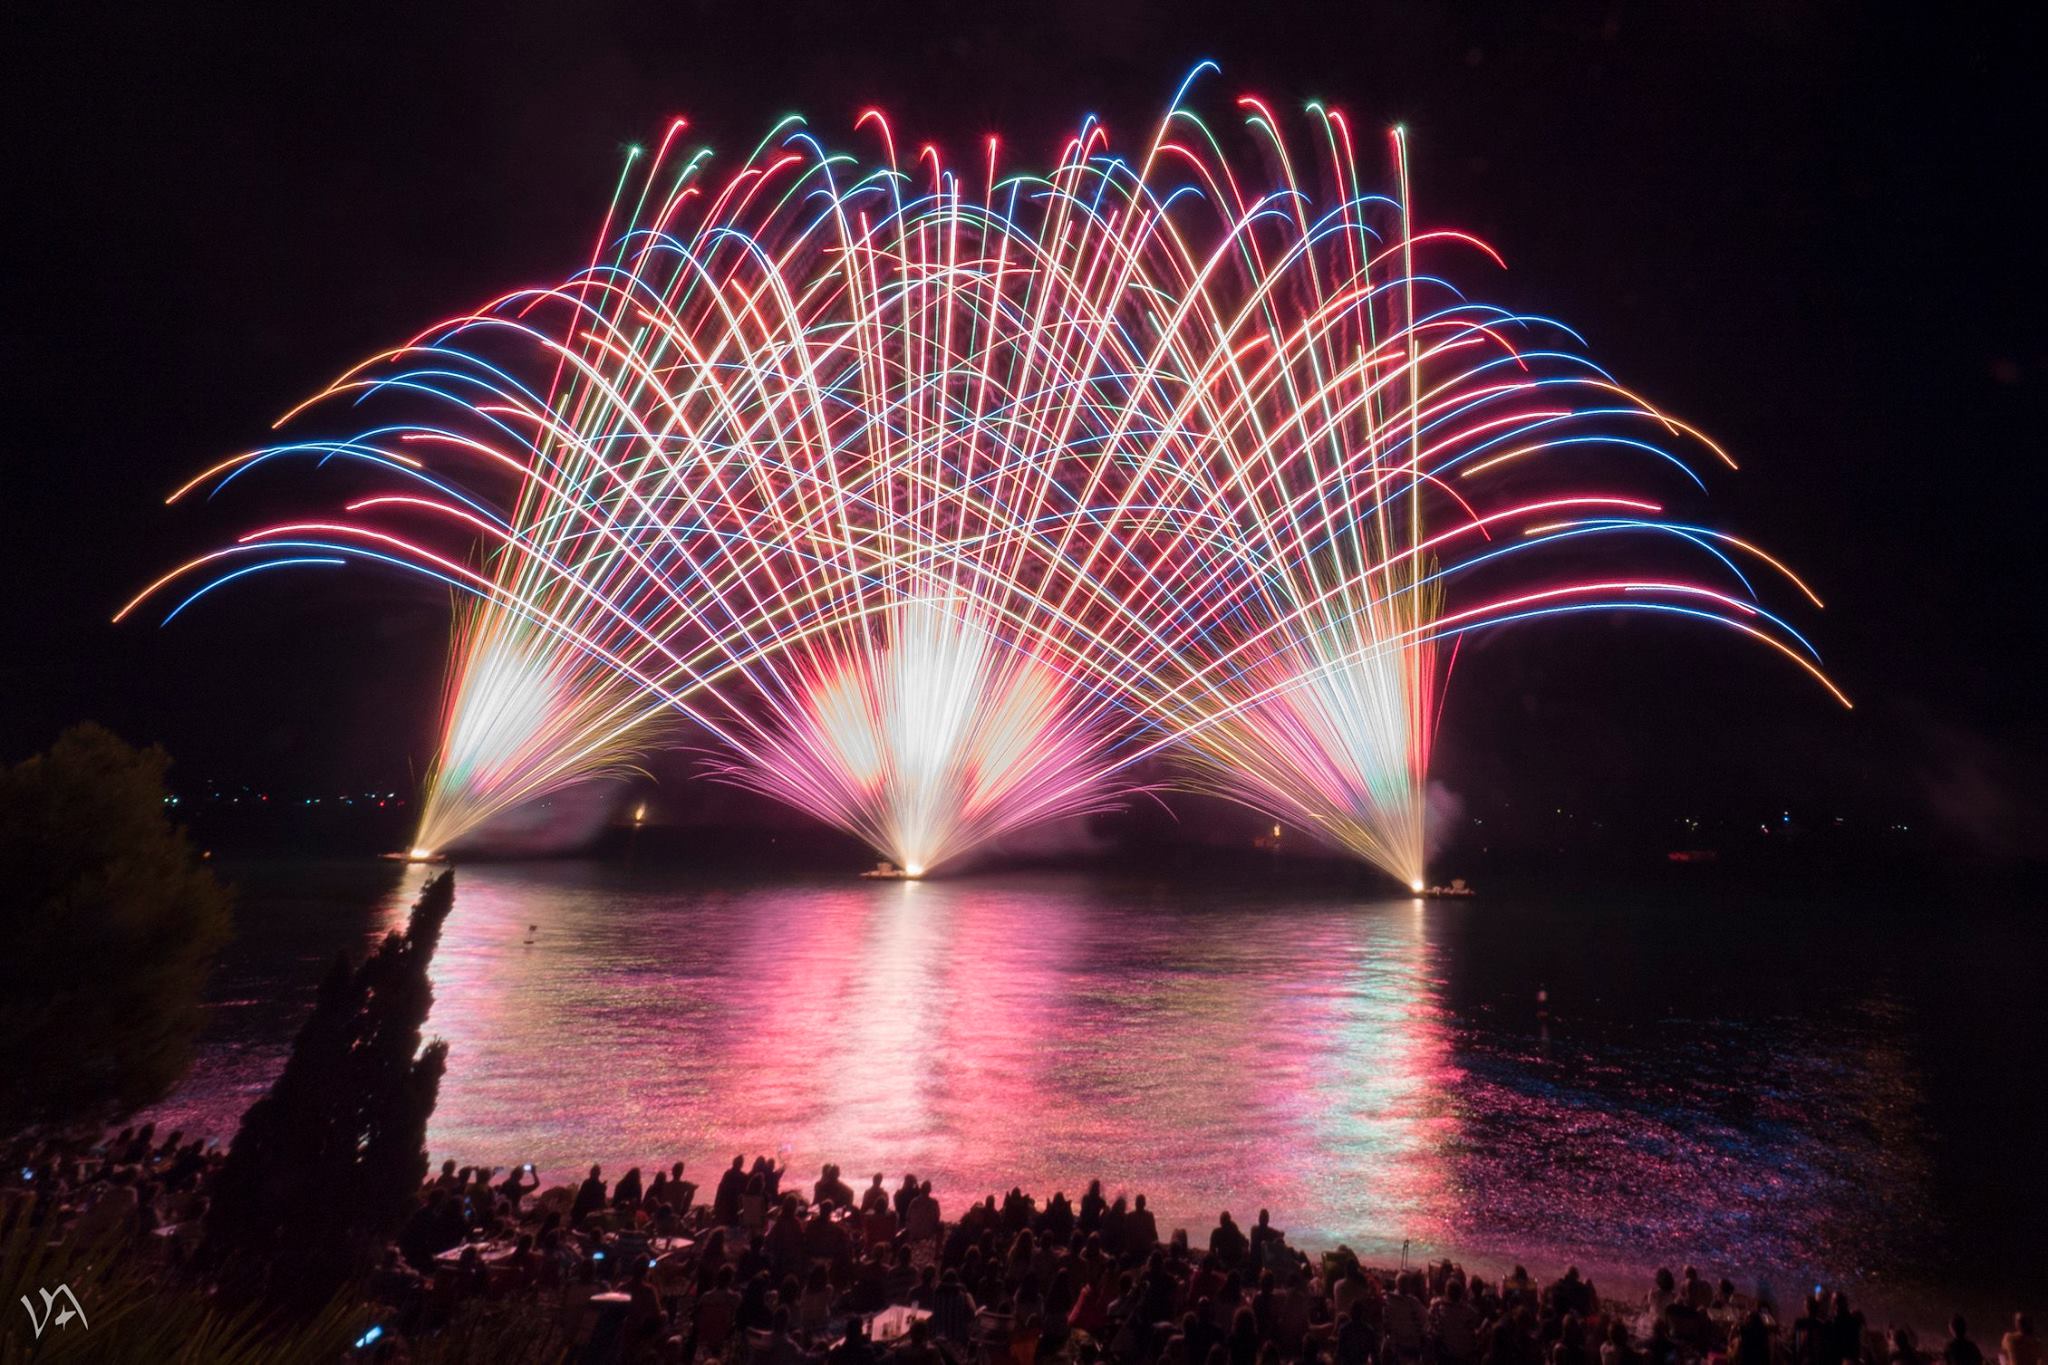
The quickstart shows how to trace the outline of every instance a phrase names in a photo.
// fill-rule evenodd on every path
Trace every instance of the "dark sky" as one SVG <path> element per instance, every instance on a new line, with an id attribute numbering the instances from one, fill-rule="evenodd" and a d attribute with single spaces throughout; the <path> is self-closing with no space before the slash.
<path id="1" fill-rule="evenodd" d="M 626 144 L 654 136 L 673 112 L 736 153 L 792 108 L 843 144 L 854 110 L 875 102 L 912 134 L 959 148 L 990 130 L 1040 160 L 1087 110 L 1135 140 L 1195 59 L 1222 63 L 1218 93 L 1333 101 L 1364 124 L 1407 123 L 1421 217 L 1477 231 L 1509 258 L 1493 299 L 1570 321 L 1623 380 L 1716 435 L 1745 465 L 1712 481 L 1709 517 L 1784 554 L 1831 603 L 1800 618 L 1860 707 L 1847 715 L 1769 651 L 1644 620 L 1523 628 L 1461 658 L 1439 772 L 1469 802 L 1574 800 L 1677 809 L 1695 804 L 1842 807 L 1868 819 L 1933 817 L 2001 849 L 2040 844 L 2048 743 L 2037 703 L 2044 567 L 2038 478 L 2048 383 L 2036 32 L 2012 5 L 1909 27 L 1864 4 L 1204 6 L 1059 0 L 1031 7 L 754 3 L 183 7 L 15 4 L 4 22 L 7 250 L 4 318 L 5 630 L 0 632 L 0 756 L 15 758 L 84 716 L 170 747 L 184 777 L 312 788 L 397 784 L 429 754 L 448 605 L 414 584 L 355 570 L 231 588 L 169 629 L 106 621 L 128 592 L 255 515 L 162 508 L 166 491 L 213 460 L 262 440 L 272 418 L 362 355 L 512 285 L 559 276 L 586 248 Z"/>

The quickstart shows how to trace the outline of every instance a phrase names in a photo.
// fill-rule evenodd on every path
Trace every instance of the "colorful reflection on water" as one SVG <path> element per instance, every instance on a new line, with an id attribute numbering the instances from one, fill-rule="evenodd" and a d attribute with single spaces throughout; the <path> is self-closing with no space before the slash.
<path id="1" fill-rule="evenodd" d="M 649 1164 L 679 1155 L 710 1167 L 723 1151 L 783 1153 L 807 1171 L 829 1158 L 857 1171 L 918 1172 L 952 1205 L 1017 1183 L 1078 1192 L 1089 1177 L 1149 1195 L 1165 1226 L 1201 1227 L 1217 1203 L 1273 1208 L 1300 1237 L 1437 1240 L 1445 1228 L 1443 1146 L 1455 1138 L 1448 1035 L 1433 985 L 1425 918 L 1404 901 L 1316 914 L 1231 912 L 1149 896 L 1136 903 L 1076 881 L 873 883 L 636 895 L 559 870 L 467 871 L 437 959 L 435 1026 L 455 1056 L 431 1137 L 437 1150 L 535 1160 L 560 1170 L 593 1156 Z"/>
<path id="2" fill-rule="evenodd" d="M 1781 1295 L 1811 1280 L 1906 1286 L 1945 1234 L 1930 1195 L 1924 1094 L 1906 1006 L 1885 976 L 1766 971 L 1788 948 L 1619 912 L 1595 923 L 1500 905 L 1362 899 L 1353 894 L 1055 877 L 679 886 L 674 872 L 564 863 L 466 867 L 436 961 L 433 1030 L 451 1043 L 451 1062 L 429 1138 L 435 1154 L 499 1164 L 531 1160 L 558 1181 L 583 1164 L 663 1166 L 680 1157 L 705 1178 L 736 1153 L 779 1153 L 807 1175 L 828 1158 L 857 1173 L 931 1178 L 946 1210 L 1009 1187 L 1145 1191 L 1163 1226 L 1203 1235 L 1221 1206 L 1246 1219 L 1263 1207 L 1303 1245 L 1347 1243 L 1375 1257 L 1443 1255 L 1633 1275 L 1662 1262 L 1769 1278 Z M 307 909 L 256 895 L 243 913 L 277 916 L 231 970 L 230 999 L 195 1076 L 158 1117 L 221 1134 L 270 1076 L 337 933 L 306 927 Z M 355 943 L 401 920 L 417 876 L 377 888 Z M 1538 986 L 1550 987 L 1555 1018 L 1538 1019 Z"/>

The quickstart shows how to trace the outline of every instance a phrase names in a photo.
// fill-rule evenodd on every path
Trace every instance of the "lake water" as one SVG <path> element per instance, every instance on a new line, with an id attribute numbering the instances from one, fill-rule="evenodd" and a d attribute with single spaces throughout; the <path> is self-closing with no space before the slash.
<path id="1" fill-rule="evenodd" d="M 930 1178 L 947 1214 L 1012 1185 L 1076 1195 L 1089 1177 L 1148 1197 L 1162 1225 L 1204 1236 L 1221 1206 L 1247 1219 L 1263 1206 L 1299 1245 L 1347 1243 L 1373 1259 L 1443 1255 L 1554 1274 L 1570 1259 L 1620 1293 L 1660 1263 L 1763 1282 L 1784 1301 L 1819 1279 L 1923 1318 L 1959 1305 L 2001 1313 L 2045 1282 L 2040 972 L 2048 950 L 2039 919 L 1930 906 L 1644 900 L 1415 902 L 1343 886 L 1020 874 L 908 884 L 797 877 L 739 885 L 670 868 L 573 862 L 464 866 L 437 958 L 431 1031 L 452 1046 L 429 1146 L 468 1162 L 535 1161 L 551 1184 L 596 1159 L 616 1172 L 681 1159 L 705 1182 L 736 1152 L 784 1154 L 806 1177 L 832 1159 L 859 1185 L 875 1170 Z M 157 1120 L 223 1136 L 274 1075 L 327 961 L 402 921 L 420 873 L 375 863 L 238 867 L 240 937 L 223 964 L 200 1063 Z"/>

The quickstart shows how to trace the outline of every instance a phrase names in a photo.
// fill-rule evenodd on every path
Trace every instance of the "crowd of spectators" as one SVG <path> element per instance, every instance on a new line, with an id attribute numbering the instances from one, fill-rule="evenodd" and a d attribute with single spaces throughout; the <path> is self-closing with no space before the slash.
<path id="1" fill-rule="evenodd" d="M 1810 1295 L 1795 1313 L 1739 1293 L 1731 1281 L 1660 1269 L 1642 1293 L 1605 1296 L 1574 1267 L 1543 1283 L 1519 1265 L 1502 1277 L 1478 1275 L 1449 1260 L 1402 1268 L 1370 1267 L 1343 1247 L 1313 1257 L 1292 1245 L 1263 1209 L 1246 1228 L 1226 1210 L 1200 1238 L 1161 1230 L 1144 1196 L 1109 1195 L 1094 1181 L 1074 1200 L 1060 1190 L 1041 1200 L 1017 1187 L 946 1217 L 928 1181 L 875 1175 L 858 1191 L 830 1164 L 803 1190 L 772 1160 L 734 1157 L 703 1198 L 680 1161 L 648 1178 L 636 1167 L 611 1180 L 595 1165 L 579 1180 L 548 1186 L 534 1167 L 460 1167 L 450 1160 L 435 1171 L 365 1287 L 381 1322 L 364 1353 L 396 1361 L 475 1301 L 519 1306 L 549 1323 L 565 1359 L 590 1362 L 715 1361 L 751 1365 L 1013 1365 L 1052 1361 L 1155 1365 L 2048 1365 L 2029 1319 L 2021 1313 L 1999 1340 L 1979 1345 L 1959 1315 L 1942 1341 L 1923 1341 L 1904 1324 L 1875 1331 L 1843 1291 Z M 0 1192 L 0 1227 L 24 1218 L 49 1238 L 118 1236 L 123 1226 L 172 1267 L 193 1253 L 220 1151 L 145 1127 L 120 1133 L 88 1155 L 21 1149 Z"/>

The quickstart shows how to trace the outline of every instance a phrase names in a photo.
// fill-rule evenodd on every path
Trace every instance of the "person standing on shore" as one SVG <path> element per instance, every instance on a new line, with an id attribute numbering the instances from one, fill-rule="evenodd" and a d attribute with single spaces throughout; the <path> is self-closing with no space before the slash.
<path id="1" fill-rule="evenodd" d="M 1480 1316 L 1467 1299 L 1465 1281 L 1451 1277 L 1444 1285 L 1442 1294 L 1431 1303 L 1429 1314 L 1430 1334 L 1435 1343 L 1439 1365 L 1478 1365 Z M 1626 1361 L 1616 1361 L 1611 1365 L 1626 1365 Z"/>
<path id="2" fill-rule="evenodd" d="M 1395 1292 L 1387 1297 L 1382 1307 L 1383 1347 L 1381 1358 L 1384 1365 L 1388 1362 L 1415 1361 L 1421 1359 L 1426 1339 L 1426 1311 L 1420 1299 L 1427 1290 L 1420 1272 L 1408 1272 L 1397 1277 Z"/>
<path id="3" fill-rule="evenodd" d="M 1823 1344 L 1828 1330 L 1824 1302 L 1816 1286 L 1816 1292 L 1805 1299 L 1804 1310 L 1792 1325 L 1791 1349 L 1794 1365 L 1827 1365 Z"/>
<path id="4" fill-rule="evenodd" d="M 1735 1355 L 1736 1365 L 1770 1365 L 1772 1354 L 1772 1331 L 1760 1308 L 1752 1306 L 1737 1330 Z M 1955 1362 L 1955 1365 L 1968 1365 L 1968 1362 Z"/>
<path id="5" fill-rule="evenodd" d="M 829 1163 L 822 1166 L 819 1180 L 813 1183 L 812 1202 L 814 1206 L 822 1205 L 829 1201 L 834 1208 L 847 1208 L 853 1203 L 853 1192 L 840 1177 L 839 1167 Z"/>
<path id="6" fill-rule="evenodd" d="M 672 1164 L 666 1189 L 666 1196 L 672 1208 L 680 1215 L 687 1213 L 695 1196 L 696 1186 L 684 1178 L 685 1163 L 679 1159 Z"/>
<path id="7" fill-rule="evenodd" d="M 940 1235 L 941 1219 L 940 1207 L 932 1193 L 931 1182 L 925 1181 L 920 1185 L 905 1214 L 905 1238 L 914 1244 L 935 1240 Z"/>
<path id="8" fill-rule="evenodd" d="M 2001 1351 L 2006 1365 L 2043 1365 L 2044 1354 L 2041 1341 L 2034 1333 L 2033 1322 L 2028 1314 L 2022 1312 L 2014 1314 L 2013 1329 L 2002 1336 Z"/>
<path id="9" fill-rule="evenodd" d="M 1146 1196 L 1141 1192 L 1135 1196 L 1125 1229 L 1126 1249 L 1147 1255 L 1158 1244 L 1158 1230 L 1155 1216 L 1147 1206 Z"/>
<path id="10" fill-rule="evenodd" d="M 1265 1251 L 1267 1243 L 1284 1240 L 1283 1235 L 1272 1228 L 1270 1211 L 1262 1207 L 1257 1216 L 1257 1220 L 1249 1235 L 1248 1246 L 1249 1261 L 1253 1272 L 1266 1268 Z"/>
<path id="11" fill-rule="evenodd" d="M 738 1224 L 742 1197 L 747 1182 L 743 1156 L 736 1155 L 728 1169 L 722 1173 L 714 1194 L 713 1205 L 713 1218 L 716 1225 L 726 1228 Z"/>
<path id="12" fill-rule="evenodd" d="M 1208 1249 L 1224 1270 L 1233 1269 L 1244 1262 L 1249 1252 L 1249 1240 L 1235 1222 L 1227 1209 L 1220 1213 L 1218 1226 L 1209 1234 Z"/>
<path id="13" fill-rule="evenodd" d="M 1963 1315 L 1959 1313 L 1950 1318 L 1949 1336 L 1943 1347 L 1942 1358 L 1945 1365 L 1983 1365 L 1984 1357 L 1981 1350 L 1969 1335 L 1967 1323 Z"/>
<path id="14" fill-rule="evenodd" d="M 572 1203 L 569 1223 L 572 1228 L 579 1226 L 587 1216 L 604 1208 L 606 1200 L 606 1185 L 602 1178 L 601 1166 L 593 1165 L 586 1180 L 581 1183 Z"/>
<path id="15" fill-rule="evenodd" d="M 515 1218 L 522 1215 L 522 1202 L 524 1197 L 538 1190 L 542 1186 L 532 1162 L 522 1166 L 515 1165 L 506 1178 L 498 1187 L 498 1193 L 508 1201 Z"/>
<path id="16" fill-rule="evenodd" d="M 612 1195 L 613 1206 L 630 1215 L 637 1210 L 641 1202 L 643 1193 L 643 1182 L 640 1168 L 632 1167 L 617 1183 Z"/>
<path id="17" fill-rule="evenodd" d="M 1858 1363 L 1864 1358 L 1865 1350 L 1864 1336 L 1865 1322 L 1863 1315 L 1853 1310 L 1847 1292 L 1838 1289 L 1833 1296 L 1833 1311 L 1825 1337 L 1824 1365 L 1832 1365 L 1836 1362 Z"/>
<path id="18" fill-rule="evenodd" d="M 1107 1206 L 1099 1179 L 1093 1179 L 1089 1184 L 1081 1200 L 1077 1225 L 1080 1232 L 1084 1234 L 1098 1231 Z"/>

